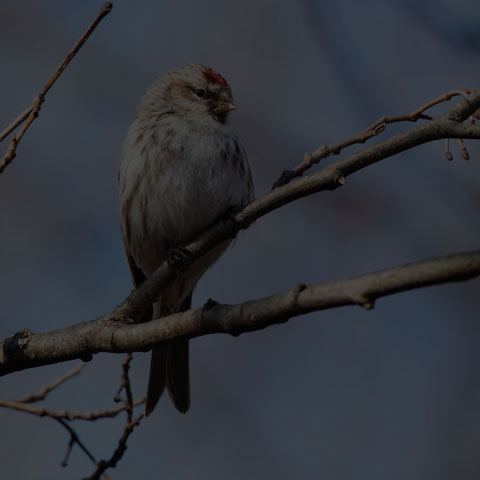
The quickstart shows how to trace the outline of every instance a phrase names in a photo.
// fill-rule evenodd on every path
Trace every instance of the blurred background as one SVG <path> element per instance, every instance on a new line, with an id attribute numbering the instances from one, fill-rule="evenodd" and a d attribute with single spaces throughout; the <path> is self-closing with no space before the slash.
<path id="1" fill-rule="evenodd" d="M 258 196 L 268 191 L 281 172 L 301 162 L 304 153 L 356 134 L 380 116 L 405 113 L 450 89 L 479 87 L 480 11 L 476 0 L 299 1 L 295 2 L 194 0 L 130 2 L 119 0 L 48 95 L 40 115 L 19 146 L 16 158 L 0 177 L 0 338 L 24 328 L 45 332 L 106 314 L 132 289 L 119 230 L 117 171 L 120 146 L 141 95 L 158 73 L 193 62 L 212 66 L 229 79 L 238 107 L 231 120 L 250 157 Z M 373 312 L 351 307 L 311 314 L 272 328 L 234 338 L 219 334 L 193 340 L 191 346 L 192 408 L 185 417 L 177 413 L 166 396 L 130 438 L 124 460 L 109 474 L 112 478 L 219 479 L 478 479 L 480 475 L 479 279 L 468 282 L 424 289 L 379 300 Z M 453 163 L 445 160 L 443 142 L 436 142 L 391 158 L 349 177 L 345 188 L 312 196 L 267 215 L 246 232 L 200 282 L 193 299 L 197 307 L 210 297 L 227 304 L 266 296 L 303 282 L 314 283 L 343 278 L 434 256 L 477 248 L 480 234 L 479 207 L 480 142 L 466 142 L 472 160 L 465 162 L 452 142 Z M 101 1 L 0 0 L 0 130 L 25 109 L 99 10 Z M 77 479 L 92 473 L 91 461 L 75 446 L 68 468 L 59 467 L 69 438 L 57 422 L 0 409 L 0 462 L 4 479 Z M 122 356 L 98 354 L 80 376 L 51 395 L 45 405 L 74 411 L 110 408 L 120 377 Z M 12 399 L 37 390 L 73 366 L 75 362 L 17 373 L 0 379 L 0 398 Z M 75 424 L 82 439 L 99 459 L 110 457 L 125 423 L 123 418 Z M 135 397 L 145 395 L 149 355 L 136 353 L 131 372 Z M 389 127 L 383 137 L 411 127 L 405 124 Z M 439 114 L 452 102 L 433 110 Z M 2 142 L 2 156 L 9 142 Z"/>

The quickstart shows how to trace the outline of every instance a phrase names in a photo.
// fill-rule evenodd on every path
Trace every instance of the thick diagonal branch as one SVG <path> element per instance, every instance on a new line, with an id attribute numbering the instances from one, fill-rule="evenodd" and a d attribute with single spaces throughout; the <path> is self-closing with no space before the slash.
<path id="1" fill-rule="evenodd" d="M 229 222 L 218 221 L 185 248 L 190 252 L 192 261 L 200 257 L 213 247 L 226 239 L 234 237 L 241 229 L 245 229 L 255 221 L 266 214 L 300 198 L 326 190 L 332 190 L 345 184 L 346 177 L 360 170 L 399 153 L 433 140 L 448 138 L 473 138 L 480 139 L 480 126 L 460 123 L 480 108 L 480 90 L 473 90 L 469 96 L 459 102 L 443 115 L 417 127 L 365 148 L 353 154 L 332 163 L 314 173 L 295 180 L 274 190 L 250 203 Z M 117 316 L 124 316 L 136 319 L 155 301 L 159 293 L 175 279 L 181 268 L 185 269 L 189 265 L 180 265 L 167 261 L 162 263 L 154 274 L 139 288 L 133 291 L 113 313 Z"/>
<path id="2" fill-rule="evenodd" d="M 181 337 L 195 337 L 215 333 L 228 333 L 233 335 L 261 329 L 271 325 L 285 322 L 290 318 L 314 311 L 343 306 L 357 304 L 369 309 L 377 298 L 398 292 L 441 283 L 471 279 L 480 275 L 480 250 L 449 255 L 348 279 L 306 286 L 300 285 L 288 291 L 265 298 L 234 305 L 209 304 L 203 307 L 140 324 L 134 324 L 131 319 L 110 315 L 52 332 L 39 334 L 23 331 L 3 342 L 3 356 L 0 352 L 0 375 L 27 368 L 79 358 L 99 352 L 111 352 L 116 353 L 148 350 L 157 343 Z"/>

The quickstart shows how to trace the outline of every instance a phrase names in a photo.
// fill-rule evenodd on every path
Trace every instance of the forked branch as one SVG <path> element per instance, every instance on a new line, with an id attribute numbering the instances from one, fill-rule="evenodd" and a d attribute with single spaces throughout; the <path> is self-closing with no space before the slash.
<path id="1" fill-rule="evenodd" d="M 94 20 L 64 59 L 50 78 L 36 96 L 31 106 L 26 109 L 0 133 L 0 142 L 4 139 L 19 126 L 22 125 L 20 131 L 12 137 L 7 150 L 0 162 L 0 173 L 12 162 L 16 155 L 16 150 L 19 143 L 26 132 L 35 119 L 37 118 L 43 102 L 47 93 L 92 33 L 104 17 L 110 12 L 113 7 L 111 3 L 107 2 L 102 7 Z"/>

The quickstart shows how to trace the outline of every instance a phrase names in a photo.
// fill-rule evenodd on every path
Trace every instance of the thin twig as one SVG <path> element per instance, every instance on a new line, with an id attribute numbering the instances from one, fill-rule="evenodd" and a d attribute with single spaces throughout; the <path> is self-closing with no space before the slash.
<path id="1" fill-rule="evenodd" d="M 68 444 L 67 449 L 61 462 L 61 466 L 65 468 L 68 464 L 68 460 L 74 445 L 77 444 L 80 448 L 94 464 L 98 467 L 99 465 L 92 453 L 88 449 L 85 445 L 80 439 L 78 435 L 74 429 L 65 421 L 60 419 L 55 419 L 70 433 L 70 439 Z M 110 480 L 110 477 L 106 473 L 102 473 L 105 480 Z"/>
<path id="2" fill-rule="evenodd" d="M 118 462 L 123 456 L 127 448 L 127 441 L 129 436 L 145 415 L 141 414 L 133 421 L 133 409 L 135 405 L 132 398 L 131 383 L 129 377 L 129 372 L 130 364 L 133 358 L 132 353 L 127 353 L 122 363 L 122 375 L 120 385 L 115 395 L 114 400 L 123 402 L 127 414 L 125 427 L 117 447 L 113 453 L 109 460 L 103 460 L 98 463 L 96 471 L 88 478 L 92 480 L 97 479 L 108 469 L 115 467 Z M 121 398 L 121 391 L 125 389 L 125 398 Z"/>
<path id="3" fill-rule="evenodd" d="M 0 400 L 0 407 L 7 408 L 35 415 L 41 417 L 48 417 L 56 419 L 62 419 L 70 421 L 79 420 L 93 421 L 104 418 L 113 418 L 123 411 L 128 410 L 128 405 L 121 405 L 113 409 L 107 410 L 101 410 L 90 412 L 73 412 L 71 413 L 65 410 L 51 409 L 42 407 L 38 407 L 20 402 L 21 401 Z M 132 403 L 132 406 L 137 406 L 144 403 L 144 398 L 141 398 Z"/>
<path id="4" fill-rule="evenodd" d="M 132 357 L 129 353 L 123 364 L 122 383 L 118 393 L 124 388 L 126 395 L 126 399 L 123 404 L 115 409 L 95 412 L 86 412 L 72 413 L 33 406 L 28 404 L 44 399 L 53 390 L 66 381 L 79 373 L 83 366 L 82 363 L 73 370 L 45 387 L 36 394 L 30 394 L 17 401 L 0 401 L 1 406 L 41 416 L 47 416 L 56 420 L 69 432 L 70 438 L 66 452 L 61 462 L 62 466 L 66 466 L 71 452 L 76 443 L 81 449 L 98 468 L 92 477 L 97 478 L 103 476 L 106 480 L 110 480 L 105 470 L 115 466 L 118 461 L 124 454 L 128 437 L 143 418 L 143 413 L 132 422 L 133 407 L 144 402 L 144 398 L 133 402 L 130 381 L 128 375 L 129 365 Z M 112 5 L 109 1 L 103 5 L 98 15 L 62 62 L 49 80 L 36 96 L 31 106 L 27 109 L 0 133 L 0 142 L 19 126 L 24 123 L 19 132 L 12 137 L 6 153 L 0 162 L 0 174 L 15 157 L 17 146 L 28 129 L 38 115 L 47 93 L 101 21 L 112 10 Z M 120 440 L 117 448 L 110 459 L 99 464 L 93 455 L 82 442 L 76 432 L 65 420 L 73 420 L 77 419 L 92 420 L 115 416 L 123 410 L 127 410 L 127 417 L 126 426 Z"/>
<path id="5" fill-rule="evenodd" d="M 122 363 L 122 376 L 120 385 L 114 397 L 114 401 L 123 403 L 127 412 L 127 423 L 132 421 L 133 407 L 136 405 L 133 403 L 133 399 L 130 382 L 129 375 L 130 362 L 132 361 L 133 357 L 131 353 L 127 353 L 123 362 Z M 121 396 L 122 390 L 125 390 L 126 396 L 125 400 Z"/>
<path id="6" fill-rule="evenodd" d="M 92 454 L 81 440 L 73 428 L 68 424 L 66 420 L 72 420 L 76 418 L 95 420 L 95 414 L 86 414 L 79 416 L 76 414 L 71 415 L 64 412 L 36 407 L 28 404 L 42 400 L 52 391 L 68 380 L 79 374 L 85 364 L 81 363 L 73 369 L 43 388 L 36 394 L 30 394 L 23 397 L 17 401 L 8 401 L 0 400 L 0 406 L 17 410 L 39 416 L 47 416 L 55 420 L 64 428 L 69 432 L 70 436 L 66 451 L 61 463 L 62 466 L 67 466 L 69 456 L 76 443 L 80 448 L 97 467 L 98 463 Z M 106 474 L 104 476 L 105 480 L 110 480 Z M 103 418 L 104 416 L 97 416 L 97 418 Z M 137 403 L 143 403 L 143 399 Z M 106 416 L 115 416 L 110 414 Z"/>
<path id="7" fill-rule="evenodd" d="M 465 160 L 469 160 L 470 157 L 469 156 L 468 152 L 462 139 L 458 138 L 456 140 L 460 148 L 462 158 Z"/>
<path id="8" fill-rule="evenodd" d="M 144 416 L 142 413 L 136 419 L 132 421 L 127 423 L 121 436 L 119 440 L 118 445 L 114 452 L 109 460 L 101 460 L 98 464 L 97 469 L 87 480 L 98 480 L 103 473 L 109 468 L 114 468 L 119 460 L 122 458 L 127 448 L 127 442 L 128 438 L 133 431 L 136 426 L 140 423 Z"/>
<path id="9" fill-rule="evenodd" d="M 106 480 L 110 480 L 105 470 L 116 463 L 121 457 L 126 449 L 126 443 L 128 436 L 136 425 L 140 422 L 141 418 L 132 423 L 132 416 L 133 408 L 144 403 L 144 397 L 133 402 L 130 381 L 128 375 L 129 365 L 133 355 L 128 354 L 122 365 L 122 380 L 120 388 L 124 388 L 126 392 L 126 399 L 122 405 L 111 410 L 102 410 L 94 412 L 84 412 L 70 413 L 64 410 L 56 410 L 30 405 L 30 403 L 42 400 L 53 390 L 58 387 L 66 381 L 79 373 L 84 365 L 84 363 L 79 364 L 72 370 L 40 390 L 37 394 L 32 394 L 24 396 L 21 400 L 16 401 L 0 400 L 0 407 L 8 408 L 42 417 L 48 417 L 57 421 L 69 432 L 70 436 L 66 451 L 62 460 L 61 465 L 66 467 L 71 451 L 76 443 L 81 449 L 96 466 L 99 469 L 103 469 L 99 472 L 98 479 L 102 475 Z M 123 411 L 127 411 L 126 429 L 129 434 L 123 434 L 119 446 L 116 451 L 115 462 L 111 460 L 107 463 L 103 462 L 101 467 L 92 454 L 81 440 L 76 432 L 67 422 L 75 420 L 87 420 L 92 421 L 104 418 L 109 418 L 114 417 Z M 118 452 L 121 444 L 121 452 Z"/>
<path id="10" fill-rule="evenodd" d="M 465 96 L 470 93 L 470 90 L 452 90 L 427 102 L 415 110 L 407 114 L 388 117 L 385 116 L 380 118 L 359 134 L 349 138 L 331 146 L 323 145 L 312 153 L 306 153 L 302 162 L 292 170 L 285 170 L 280 177 L 274 184 L 272 190 L 288 183 L 293 179 L 302 176 L 304 172 L 311 168 L 315 164 L 319 163 L 323 159 L 333 155 L 337 155 L 344 149 L 355 144 L 363 144 L 368 140 L 384 131 L 387 124 L 406 121 L 415 122 L 421 119 L 431 120 L 433 117 L 424 113 L 428 109 L 442 102 L 450 100 L 454 96 L 461 95 Z"/>
<path id="11" fill-rule="evenodd" d="M 447 138 L 445 140 L 445 156 L 448 161 L 452 161 L 453 160 L 453 156 L 450 150 L 450 140 L 451 139 Z"/>
<path id="12" fill-rule="evenodd" d="M 4 140 L 7 136 L 21 124 L 24 122 L 30 113 L 32 109 L 32 106 L 30 106 L 26 109 L 0 133 L 0 142 Z"/>
<path id="13" fill-rule="evenodd" d="M 101 21 L 113 8 L 112 3 L 108 2 L 103 5 L 94 21 L 90 25 L 44 86 L 36 96 L 31 106 L 27 109 L 0 134 L 0 141 L 4 139 L 10 133 L 22 123 L 25 122 L 19 132 L 12 137 L 6 153 L 0 162 L 0 174 L 5 169 L 8 164 L 12 162 L 16 155 L 16 148 L 29 127 L 38 115 L 39 111 L 47 93 L 92 33 Z"/>
<path id="14" fill-rule="evenodd" d="M 69 372 L 55 380 L 50 384 L 42 388 L 38 393 L 34 394 L 29 394 L 16 401 L 24 404 L 33 403 L 39 401 L 44 400 L 47 395 L 53 390 L 68 380 L 80 373 L 85 364 L 82 362 Z"/>
<path id="15" fill-rule="evenodd" d="M 57 421 L 69 432 L 71 437 L 68 446 L 67 450 L 62 460 L 61 465 L 63 466 L 67 466 L 69 456 L 73 447 L 76 442 L 79 446 L 93 463 L 98 466 L 98 463 L 93 455 L 81 441 L 78 435 L 75 431 L 65 420 L 56 418 Z"/>

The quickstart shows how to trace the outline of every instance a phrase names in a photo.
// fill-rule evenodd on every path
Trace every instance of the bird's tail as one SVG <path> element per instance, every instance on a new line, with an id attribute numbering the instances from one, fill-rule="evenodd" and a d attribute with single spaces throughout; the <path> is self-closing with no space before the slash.
<path id="1" fill-rule="evenodd" d="M 163 392 L 166 386 L 175 407 L 182 413 L 186 413 L 190 405 L 189 359 L 189 339 L 178 339 L 167 343 L 154 347 L 152 351 L 146 402 L 145 411 L 147 416 L 153 411 Z M 178 312 L 188 310 L 191 306 L 191 299 L 192 295 L 190 294 L 178 310 Z"/>

